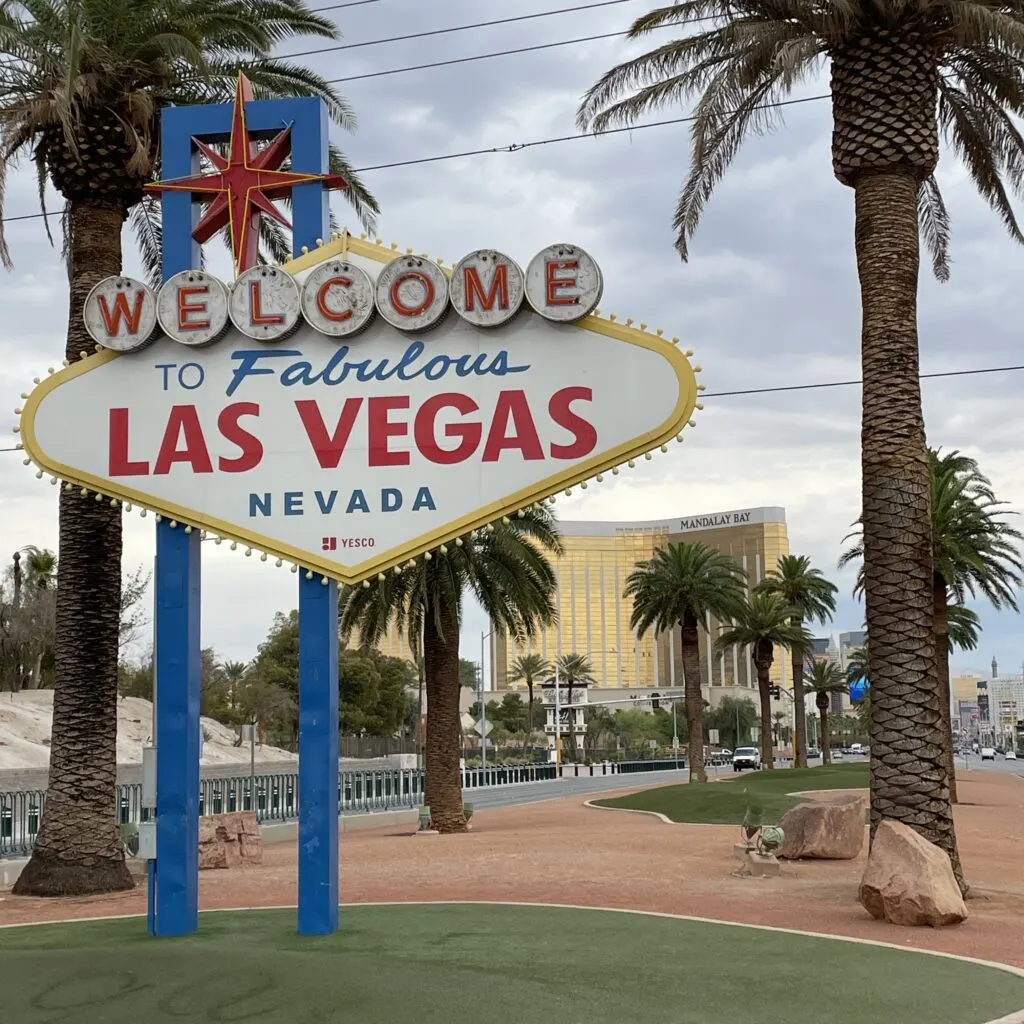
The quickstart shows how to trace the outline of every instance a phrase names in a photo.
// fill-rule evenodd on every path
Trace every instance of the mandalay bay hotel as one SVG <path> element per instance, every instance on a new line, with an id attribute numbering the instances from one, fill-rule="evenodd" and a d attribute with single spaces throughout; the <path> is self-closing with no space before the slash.
<path id="1" fill-rule="evenodd" d="M 590 656 L 596 682 L 591 688 L 591 699 L 642 698 L 651 694 L 682 693 L 683 680 L 678 631 L 638 639 L 630 627 L 632 601 L 623 596 L 626 578 L 639 562 L 649 559 L 656 549 L 679 540 L 703 542 L 735 558 L 744 569 L 752 586 L 790 550 L 784 508 L 760 507 L 652 521 L 624 522 L 590 521 L 560 521 L 565 552 L 556 559 L 558 621 L 527 645 L 497 631 L 488 638 L 487 677 L 488 700 L 500 700 L 503 693 L 522 686 L 508 680 L 510 664 L 521 654 L 535 652 L 550 660 L 573 651 Z M 756 679 L 748 651 L 715 652 L 702 630 L 700 640 L 705 682 L 705 698 L 714 706 L 726 695 L 757 699 Z M 387 655 L 410 658 L 409 648 L 392 623 L 379 648 Z M 791 676 L 787 650 L 777 648 L 771 679 L 789 688 Z M 788 712 L 792 703 L 784 689 L 776 708 Z M 709 626 L 713 638 L 722 631 L 723 625 L 712 619 Z M 466 709 L 476 697 L 466 689 L 461 698 Z M 462 657 L 478 661 L 479 655 L 473 648 L 462 651 Z"/>
<path id="2" fill-rule="evenodd" d="M 492 639 L 489 679 L 491 690 L 515 688 L 508 680 L 508 667 L 520 654 L 536 652 L 551 660 L 571 651 L 589 655 L 594 671 L 594 690 L 623 691 L 622 697 L 642 696 L 637 691 L 681 693 L 683 682 L 678 629 L 655 636 L 652 631 L 640 640 L 630 628 L 632 601 L 622 595 L 626 579 L 639 562 L 651 558 L 655 550 L 675 541 L 701 541 L 736 559 L 746 572 L 750 586 L 760 581 L 781 555 L 790 553 L 784 508 L 761 507 L 660 520 L 632 522 L 561 521 L 564 552 L 556 561 L 559 620 L 528 645 L 497 633 Z M 724 694 L 756 698 L 756 679 L 749 652 L 734 649 L 718 654 L 707 641 L 707 631 L 701 631 L 700 638 L 706 699 L 716 705 Z M 777 649 L 771 677 L 788 687 L 791 674 L 785 650 Z M 716 637 L 724 627 L 713 619 L 709 624 L 711 636 Z"/>

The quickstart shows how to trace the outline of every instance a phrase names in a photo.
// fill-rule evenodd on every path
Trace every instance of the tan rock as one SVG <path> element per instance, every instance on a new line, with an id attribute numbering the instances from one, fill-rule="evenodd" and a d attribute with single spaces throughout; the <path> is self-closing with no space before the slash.
<path id="1" fill-rule="evenodd" d="M 221 869 L 226 869 L 228 866 L 225 848 L 223 844 L 215 840 L 211 842 L 201 842 L 198 851 L 198 870 Z"/>
<path id="2" fill-rule="evenodd" d="M 967 918 L 967 909 L 953 873 L 949 859 L 941 849 L 901 822 L 884 820 L 877 827 L 867 866 L 859 888 L 858 900 L 873 917 L 894 924 L 908 926 L 928 925 L 936 927 L 960 923 Z"/>
<path id="3" fill-rule="evenodd" d="M 252 835 L 244 834 L 239 837 L 239 849 L 242 862 L 246 864 L 262 864 L 263 860 L 263 850 L 261 837 L 258 835 Z"/>
<path id="4" fill-rule="evenodd" d="M 259 826 L 255 812 L 230 812 L 219 815 L 202 816 L 199 822 L 199 869 L 216 869 L 233 868 L 249 863 L 257 864 L 262 863 L 262 843 Z"/>
<path id="5" fill-rule="evenodd" d="M 786 813 L 779 823 L 786 838 L 776 855 L 783 859 L 856 859 L 864 845 L 866 800 L 862 795 L 841 796 L 831 801 L 800 804 Z"/>

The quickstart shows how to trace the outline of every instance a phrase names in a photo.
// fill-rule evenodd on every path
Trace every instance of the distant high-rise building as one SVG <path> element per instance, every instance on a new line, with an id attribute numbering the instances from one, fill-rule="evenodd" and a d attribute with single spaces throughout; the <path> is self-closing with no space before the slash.
<path id="1" fill-rule="evenodd" d="M 509 663 L 522 653 L 536 652 L 551 660 L 570 651 L 589 655 L 598 687 L 616 689 L 682 687 L 683 679 L 678 628 L 639 639 L 629 625 L 633 601 L 623 596 L 627 576 L 638 566 L 672 541 L 701 541 L 735 558 L 746 572 L 750 587 L 759 582 L 789 548 L 784 508 L 764 507 L 652 521 L 630 522 L 561 522 L 564 552 L 553 561 L 558 581 L 558 621 L 530 643 L 500 635 L 495 645 L 495 678 L 498 689 L 506 688 Z M 708 699 L 716 703 L 720 696 L 739 687 L 748 697 L 757 684 L 749 652 L 734 649 L 721 653 L 708 646 L 706 632 L 701 630 L 700 643 Z M 787 686 L 790 675 L 788 651 L 777 650 L 771 677 Z M 712 640 L 724 630 L 724 625 L 713 618 L 709 623 Z"/>

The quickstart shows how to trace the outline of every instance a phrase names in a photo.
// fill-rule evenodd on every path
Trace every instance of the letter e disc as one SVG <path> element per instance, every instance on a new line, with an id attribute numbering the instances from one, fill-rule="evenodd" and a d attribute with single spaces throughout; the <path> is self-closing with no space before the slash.
<path id="1" fill-rule="evenodd" d="M 559 243 L 547 247 L 532 259 L 526 271 L 526 294 L 532 308 L 544 318 L 554 322 L 566 323 L 575 321 L 591 313 L 598 306 L 603 290 L 603 275 L 596 261 L 581 247 L 565 243 Z"/>
<path id="2" fill-rule="evenodd" d="M 375 300 L 378 311 L 387 322 L 398 329 L 423 331 L 439 323 L 448 310 L 448 279 L 438 266 L 422 256 L 408 255 L 393 260 L 384 267 L 377 279 L 375 289 Z"/>
<path id="3" fill-rule="evenodd" d="M 241 333 L 254 340 L 269 343 L 279 341 L 294 332 L 300 324 L 300 287 L 292 276 L 277 268 L 263 265 L 251 268 L 240 274 L 232 286 L 229 298 L 229 312 L 232 322 Z"/>
<path id="4" fill-rule="evenodd" d="M 113 351 L 125 353 L 141 350 L 151 344 L 159 332 L 156 298 L 146 285 L 129 277 L 118 276 L 107 278 L 97 283 L 88 294 L 83 307 L 83 318 L 88 334 L 96 344 Z"/>
<path id="5" fill-rule="evenodd" d="M 335 259 L 318 266 L 308 275 L 302 287 L 301 302 L 302 313 L 309 325 L 322 334 L 333 337 L 352 337 L 367 327 L 376 313 L 373 281 L 362 269 L 348 262 Z"/>
<path id="6" fill-rule="evenodd" d="M 483 328 L 500 326 L 513 318 L 521 307 L 524 296 L 525 282 L 522 270 L 511 258 L 497 251 L 484 249 L 472 252 L 459 261 L 453 271 L 449 287 L 451 304 L 458 314 L 472 325 Z"/>
<path id="7" fill-rule="evenodd" d="M 230 327 L 228 315 L 228 294 L 224 285 L 217 279 L 202 271 L 188 270 L 174 275 L 162 285 L 157 297 L 157 314 L 161 328 L 169 338 L 189 347 L 203 347 L 218 341 Z"/>

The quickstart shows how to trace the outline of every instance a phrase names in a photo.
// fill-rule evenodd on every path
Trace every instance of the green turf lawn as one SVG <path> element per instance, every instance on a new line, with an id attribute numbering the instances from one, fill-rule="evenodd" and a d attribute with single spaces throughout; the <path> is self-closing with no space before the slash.
<path id="1" fill-rule="evenodd" d="M 603 806 L 660 812 L 676 822 L 719 824 L 740 824 L 748 807 L 756 803 L 762 807 L 764 823 L 776 823 L 786 811 L 802 801 L 786 794 L 817 789 L 868 788 L 868 764 L 845 764 L 802 769 L 783 769 L 744 772 L 738 777 L 700 786 L 691 784 L 660 787 L 625 796 L 595 801 Z"/>
<path id="2" fill-rule="evenodd" d="M 533 1024 L 541 1020 L 572 1024 L 706 1024 L 723 1021 L 754 1021 L 763 1024 L 890 1024 L 895 1020 L 941 1024 L 980 1024 L 1024 1006 L 1024 979 L 989 968 L 898 950 L 728 926 L 599 911 L 469 905 L 342 908 L 339 934 L 306 940 L 295 935 L 294 911 L 203 914 L 198 935 L 184 939 L 147 939 L 142 919 L 0 930 L 0 1017 L 15 1024 L 198 1024 L 243 1021 L 247 1024 Z M 671 866 L 662 864 L 667 885 L 673 884 Z"/>

